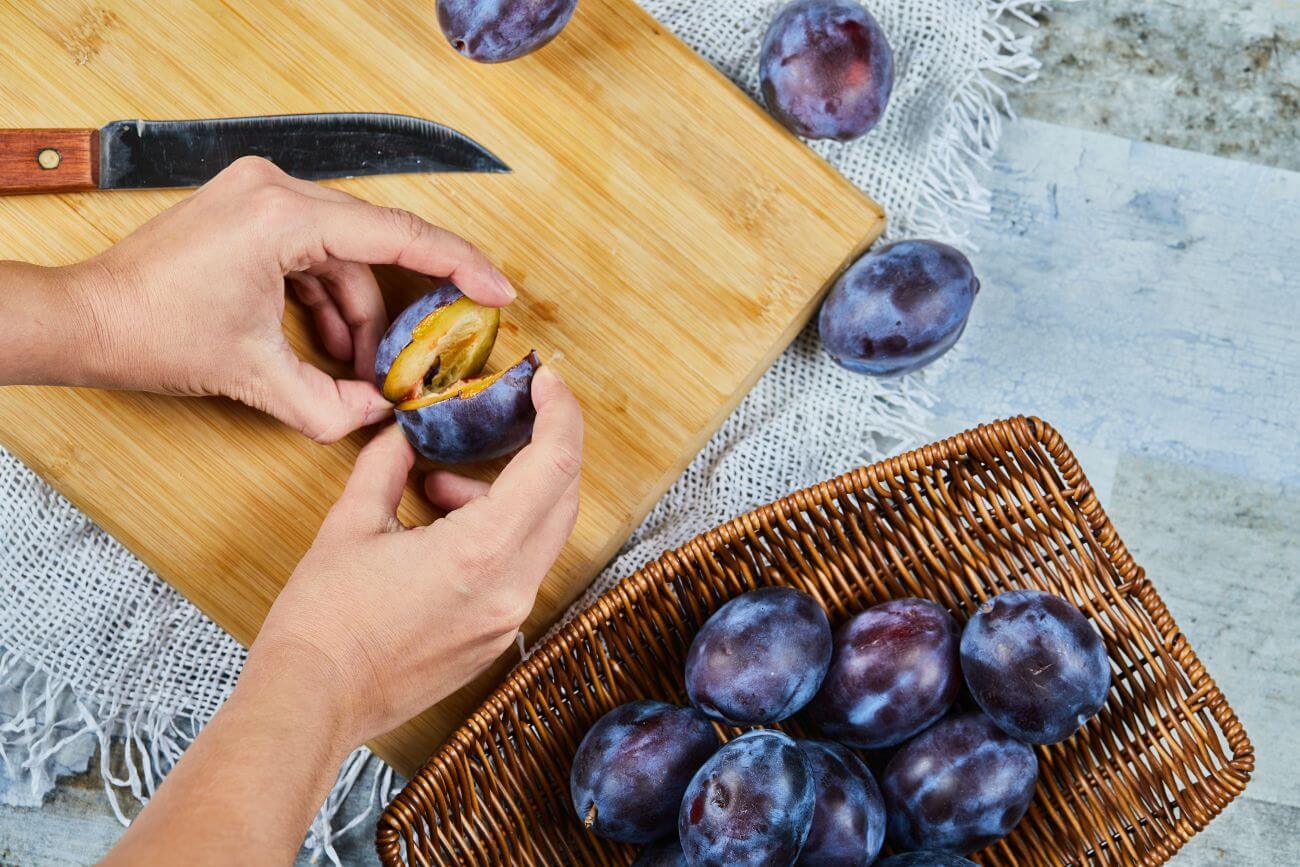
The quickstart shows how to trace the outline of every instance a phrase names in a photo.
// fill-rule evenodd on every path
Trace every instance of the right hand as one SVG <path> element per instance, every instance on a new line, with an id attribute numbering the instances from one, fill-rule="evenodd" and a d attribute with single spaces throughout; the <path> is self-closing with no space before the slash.
<path id="1" fill-rule="evenodd" d="M 332 704 L 317 716 L 334 719 L 343 747 L 352 747 L 392 728 L 471 681 L 513 644 L 519 627 L 532 608 L 538 587 L 572 531 L 577 514 L 583 425 L 579 403 L 557 374 L 543 365 L 533 379 L 532 396 L 537 413 L 533 437 L 491 484 L 436 470 L 424 482 L 432 504 L 449 513 L 426 527 L 405 528 L 395 512 L 415 456 L 398 427 L 390 425 L 361 451 L 345 491 L 326 518 L 315 541 L 274 604 L 253 647 L 241 682 L 283 678 L 320 685 L 316 693 Z"/>

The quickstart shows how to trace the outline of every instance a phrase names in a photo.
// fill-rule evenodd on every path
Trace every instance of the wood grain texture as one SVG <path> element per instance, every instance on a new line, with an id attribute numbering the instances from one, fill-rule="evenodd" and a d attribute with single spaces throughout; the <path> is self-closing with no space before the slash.
<path id="1" fill-rule="evenodd" d="M 99 170 L 99 129 L 0 129 L 0 195 L 42 193 L 81 192 L 97 189 Z"/>
<path id="2" fill-rule="evenodd" d="M 531 346 L 560 368 L 584 404 L 588 422 L 586 465 L 579 527 L 542 589 L 524 632 L 535 637 L 575 598 L 814 309 L 825 283 L 883 228 L 882 212 L 629 0 L 584 0 L 567 30 L 545 50 L 509 65 L 481 66 L 458 57 L 438 34 L 431 3 L 420 0 L 339 0 L 311 5 L 206 0 L 160 5 L 125 0 L 89 10 L 80 2 L 2 6 L 10 51 L 0 56 L 0 125 L 73 125 L 127 118 L 205 117 L 338 110 L 386 111 L 431 117 L 471 135 L 511 165 L 514 174 L 364 178 L 337 185 L 368 199 L 409 208 L 469 238 L 504 268 L 523 296 L 506 314 L 494 362 L 518 357 Z M 241 641 L 247 644 L 344 483 L 365 433 L 330 447 L 317 446 L 231 401 L 17 387 L 0 392 L 0 440 Z M 51 264 L 76 260 L 104 247 L 185 194 L 172 190 L 0 199 L 0 256 Z M 476 703 L 509 661 L 373 746 L 407 774 Z M 417 283 L 391 271 L 381 273 L 390 315 L 417 296 Z M 285 324 L 297 349 L 320 361 L 301 310 L 291 309 Z M 435 517 L 411 487 L 399 513 L 409 523 Z"/>

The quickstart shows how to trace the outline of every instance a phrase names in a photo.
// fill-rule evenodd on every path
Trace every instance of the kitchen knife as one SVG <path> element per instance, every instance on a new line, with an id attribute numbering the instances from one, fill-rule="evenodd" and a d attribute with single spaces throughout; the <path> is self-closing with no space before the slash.
<path id="1" fill-rule="evenodd" d="M 428 120 L 400 115 L 368 113 L 335 113 L 170 121 L 122 120 L 109 123 L 101 129 L 0 129 L 0 195 L 118 189 L 190 187 L 201 185 L 240 156 L 264 156 L 292 176 L 310 180 L 381 174 L 441 172 L 507 172 L 511 169 L 475 141 L 450 128 Z"/>

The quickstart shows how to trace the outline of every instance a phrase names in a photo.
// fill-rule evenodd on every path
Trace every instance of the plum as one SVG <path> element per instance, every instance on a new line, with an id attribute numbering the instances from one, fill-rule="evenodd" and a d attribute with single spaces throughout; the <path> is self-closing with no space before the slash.
<path id="1" fill-rule="evenodd" d="M 734 725 L 770 724 L 787 718 L 804 707 L 820 686 L 831 657 L 831 631 L 825 612 L 812 597 L 791 587 L 769 587 L 746 593 L 727 602 L 706 621 L 692 641 L 685 663 L 685 684 L 691 702 L 707 716 Z"/>
<path id="2" fill-rule="evenodd" d="M 868 769 L 856 755 L 841 745 L 822 741 L 800 740 L 797 744 L 808 760 L 814 779 L 816 798 L 813 819 L 809 834 L 797 863 L 809 867 L 865 867 L 874 861 L 883 843 L 885 834 L 885 807 L 878 785 Z"/>
<path id="3" fill-rule="evenodd" d="M 934 241 L 910 240 L 893 243 L 858 259 L 835 281 L 820 311 L 818 323 L 823 346 L 837 363 L 852 371 L 881 376 L 901 375 L 924 367 L 951 349 L 963 332 L 980 285 L 967 258 L 954 248 Z"/>
<path id="4" fill-rule="evenodd" d="M 757 730 L 741 736 L 719 749 L 698 771 L 683 796 L 678 822 L 679 837 L 687 860 L 694 867 L 745 867 L 763 865 L 790 865 L 795 862 L 811 828 L 816 798 L 812 772 L 802 750 L 785 734 L 772 730 Z"/>
<path id="5" fill-rule="evenodd" d="M 898 744 L 937 721 L 953 703 L 960 688 L 957 624 L 944 608 L 925 599 L 906 598 L 882 603 L 855 616 L 836 631 L 831 665 L 820 690 L 809 706 L 810 718 L 826 737 L 859 748 L 878 749 Z"/>
<path id="6" fill-rule="evenodd" d="M 691 867 L 686 859 L 678 835 L 675 833 L 666 838 L 641 850 L 631 867 Z"/>
<path id="7" fill-rule="evenodd" d="M 481 306 L 463 295 L 453 286 L 443 285 L 426 294 L 398 315 L 380 342 L 376 355 L 376 382 L 386 398 L 397 403 L 396 418 L 410 442 L 425 458 L 442 463 L 462 463 L 488 460 L 514 451 L 530 439 L 535 413 L 531 398 L 531 380 L 541 360 L 532 352 L 510 368 L 492 375 L 480 376 L 495 341 L 500 317 L 498 309 Z"/>
<path id="8" fill-rule="evenodd" d="M 761 47 L 759 74 L 764 101 L 775 118 L 790 131 L 807 138 L 850 140 L 861 136 L 877 124 L 885 109 L 893 86 L 893 53 L 878 23 L 861 5 L 850 0 L 797 0 L 782 8 L 769 25 Z"/>
<path id="9" fill-rule="evenodd" d="M 602 716 L 585 735 L 576 752 L 570 775 L 570 792 L 577 816 L 594 834 L 627 843 L 650 843 L 673 831 L 684 791 L 698 769 L 718 747 L 718 738 L 712 724 L 695 710 L 656 701 L 642 700 L 621 705 Z"/>
<path id="10" fill-rule="evenodd" d="M 1100 635 L 1077 608 L 1058 596 L 1034 590 L 1017 590 L 1000 594 L 983 603 L 963 630 L 960 647 L 962 669 L 972 696 L 989 717 L 1011 736 L 1029 744 L 1053 744 L 1070 736 L 1102 708 L 1110 686 L 1110 664 Z"/>
<path id="11" fill-rule="evenodd" d="M 975 863 L 964 857 L 950 853 L 933 851 L 921 851 L 895 855 L 878 862 L 876 867 L 979 867 Z"/>
<path id="12" fill-rule="evenodd" d="M 1038 764 L 1032 748 L 1009 737 L 985 715 L 977 711 L 944 719 L 901 748 L 888 763 L 882 781 L 888 819 L 888 835 L 892 844 L 903 850 L 934 850 L 965 854 L 981 848 L 1008 834 L 1025 814 L 1035 791 Z"/>
<path id="13" fill-rule="evenodd" d="M 442 32 L 455 50 L 469 59 L 485 63 L 505 62 L 521 57 L 541 47 L 555 38 L 568 22 L 575 11 L 577 0 L 437 0 L 437 16 Z"/>

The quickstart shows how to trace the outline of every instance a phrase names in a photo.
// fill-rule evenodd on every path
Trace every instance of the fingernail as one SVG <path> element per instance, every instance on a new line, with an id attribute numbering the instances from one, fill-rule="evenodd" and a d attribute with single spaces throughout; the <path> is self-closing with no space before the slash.
<path id="1" fill-rule="evenodd" d="M 506 276 L 501 271 L 496 271 L 494 277 L 495 282 L 497 286 L 506 296 L 509 301 L 514 301 L 517 297 L 516 291 Z"/>

